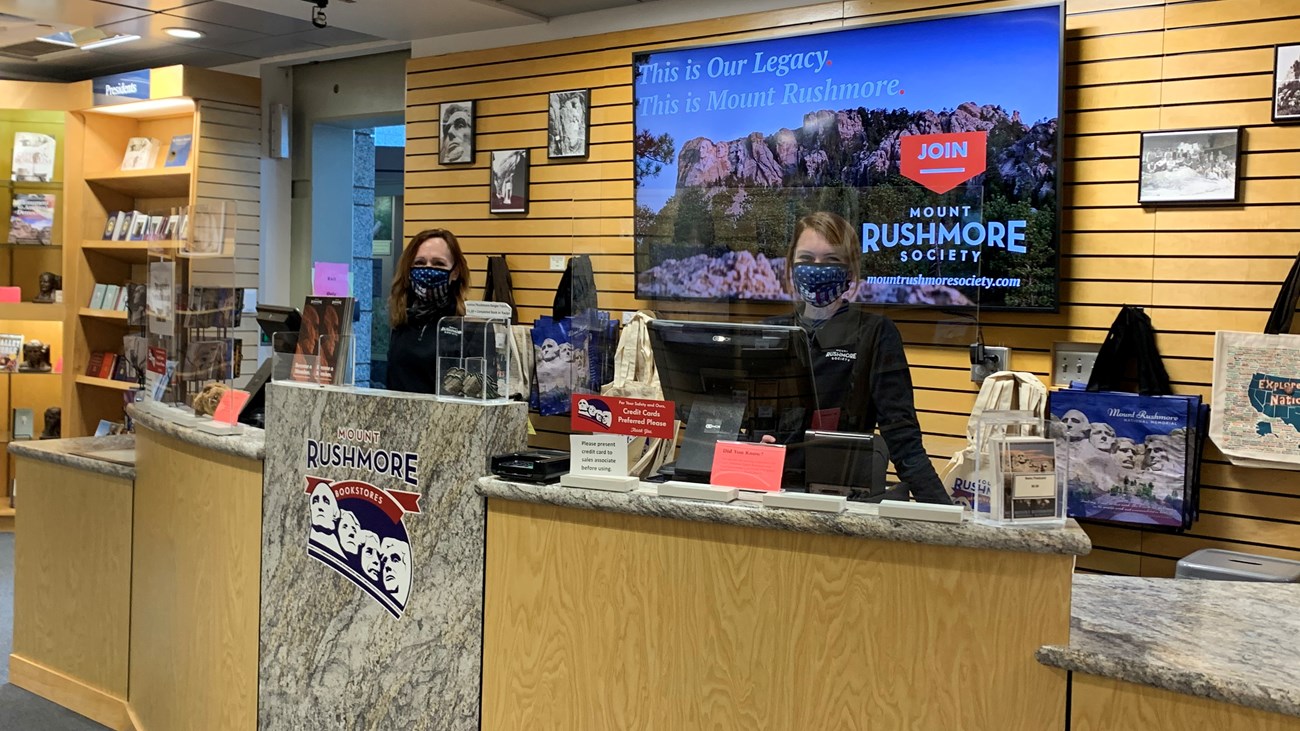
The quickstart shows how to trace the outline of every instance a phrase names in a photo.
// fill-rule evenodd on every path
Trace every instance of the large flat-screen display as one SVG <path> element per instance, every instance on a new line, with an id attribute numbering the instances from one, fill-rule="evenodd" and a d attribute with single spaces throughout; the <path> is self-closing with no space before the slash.
<path id="1" fill-rule="evenodd" d="M 659 51 L 635 57 L 636 292 L 640 298 L 702 300 L 789 300 L 785 257 L 798 219 L 823 209 L 847 218 L 861 238 L 862 270 L 852 299 L 869 303 L 1054 310 L 1058 301 L 1060 117 L 1062 75 L 1063 6 L 1053 5 L 859 28 L 717 46 Z"/>

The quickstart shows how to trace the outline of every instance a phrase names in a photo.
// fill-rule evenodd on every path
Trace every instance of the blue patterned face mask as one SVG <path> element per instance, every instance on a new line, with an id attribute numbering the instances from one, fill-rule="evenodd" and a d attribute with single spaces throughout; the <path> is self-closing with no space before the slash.
<path id="1" fill-rule="evenodd" d="M 451 294 L 451 282 L 449 270 L 428 266 L 413 266 L 410 270 L 410 285 L 413 298 L 412 307 L 420 311 L 441 312 L 449 309 Z"/>
<path id="2" fill-rule="evenodd" d="M 838 299 L 848 290 L 851 280 L 849 269 L 845 265 L 836 263 L 799 263 L 794 266 L 792 280 L 798 294 L 805 302 L 816 307 L 826 307 Z"/>

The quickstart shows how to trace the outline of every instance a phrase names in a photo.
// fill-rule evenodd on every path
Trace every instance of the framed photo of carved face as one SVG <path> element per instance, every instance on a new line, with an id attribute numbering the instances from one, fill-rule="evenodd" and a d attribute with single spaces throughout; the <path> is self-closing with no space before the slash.
<path id="1" fill-rule="evenodd" d="M 491 151 L 491 166 L 489 208 L 489 213 L 528 213 L 529 154 L 527 149 Z"/>
<path id="2" fill-rule="evenodd" d="M 590 89 L 550 92 L 548 110 L 548 158 L 578 158 L 587 157 L 589 150 L 590 110 Z"/>
<path id="3" fill-rule="evenodd" d="M 1275 46 L 1274 92 L 1273 97 L 1272 118 L 1273 122 L 1300 123 L 1300 44 Z"/>
<path id="4" fill-rule="evenodd" d="M 439 163 L 443 165 L 464 164 L 473 164 L 475 155 L 474 144 L 475 121 L 473 101 L 445 102 L 440 105 L 440 130 Z"/>

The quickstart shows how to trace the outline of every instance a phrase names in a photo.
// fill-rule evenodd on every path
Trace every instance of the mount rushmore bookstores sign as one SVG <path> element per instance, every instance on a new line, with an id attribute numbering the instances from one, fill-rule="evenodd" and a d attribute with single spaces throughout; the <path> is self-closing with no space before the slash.
<path id="1" fill-rule="evenodd" d="M 413 573 L 411 543 L 403 517 L 419 511 L 418 473 L 419 457 L 416 453 L 382 449 L 381 432 L 351 427 L 338 427 L 332 439 L 306 439 L 305 453 L 307 508 L 310 518 L 307 554 L 353 582 L 395 618 L 400 618 L 408 601 Z M 358 479 L 332 480 L 309 473 L 325 474 L 338 469 L 359 470 L 378 483 L 418 488 L 414 491 L 381 486 Z"/>
<path id="2" fill-rule="evenodd" d="M 1057 307 L 1059 118 L 1062 20 L 1060 5 L 849 29 L 821 34 L 643 54 L 635 60 L 635 153 L 637 295 L 643 297 L 677 299 L 788 300 L 785 255 L 798 219 L 822 209 L 844 216 L 861 235 L 862 270 L 851 296 L 859 302 L 1048 309 Z"/>

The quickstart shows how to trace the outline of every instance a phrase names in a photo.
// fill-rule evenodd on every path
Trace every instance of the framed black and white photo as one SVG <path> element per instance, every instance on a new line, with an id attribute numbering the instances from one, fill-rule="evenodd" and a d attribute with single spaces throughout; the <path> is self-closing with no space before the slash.
<path id="1" fill-rule="evenodd" d="M 1285 122 L 1300 123 L 1300 44 L 1275 46 L 1274 90 L 1273 95 L 1272 118 L 1273 122 Z"/>
<path id="2" fill-rule="evenodd" d="M 489 213 L 527 213 L 528 207 L 529 159 L 527 149 L 497 150 L 490 153 L 491 159 L 490 194 Z"/>
<path id="3" fill-rule="evenodd" d="M 588 140 L 590 125 L 590 89 L 550 92 L 548 110 L 548 158 L 579 158 L 588 156 L 589 146 Z"/>
<path id="4" fill-rule="evenodd" d="M 440 130 L 439 163 L 445 165 L 474 163 L 474 138 L 475 126 L 473 101 L 461 101 L 459 102 L 445 102 L 440 105 Z"/>
<path id="5" fill-rule="evenodd" d="M 1141 140 L 1139 202 L 1143 204 L 1208 204 L 1237 202 L 1239 194 L 1238 170 L 1241 130 L 1235 128 L 1225 128 L 1153 132 L 1142 133 Z"/>

